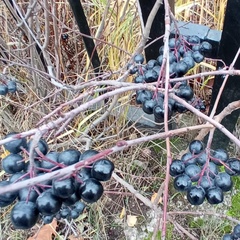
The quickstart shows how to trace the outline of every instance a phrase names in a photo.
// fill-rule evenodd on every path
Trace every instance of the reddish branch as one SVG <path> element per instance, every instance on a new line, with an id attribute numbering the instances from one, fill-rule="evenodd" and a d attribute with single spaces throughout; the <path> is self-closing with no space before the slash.
<path id="1" fill-rule="evenodd" d="M 9 185 L 10 186 L 0 188 L 0 194 L 2 194 L 8 192 L 15 191 L 26 187 L 33 186 L 44 181 L 65 176 L 68 176 L 74 173 L 78 170 L 85 166 L 87 166 L 97 160 L 103 157 L 123 150 L 128 148 L 128 147 L 137 145 L 146 142 L 151 141 L 157 139 L 165 139 L 166 137 L 170 137 L 191 131 L 200 129 L 204 128 L 208 128 L 210 129 L 213 127 L 209 124 L 202 124 L 204 125 L 193 126 L 172 130 L 167 133 L 164 132 L 152 135 L 139 138 L 132 140 L 124 141 L 124 144 L 121 142 L 115 146 L 111 148 L 107 149 L 92 157 L 83 161 L 62 169 L 36 177 L 20 182 Z"/>

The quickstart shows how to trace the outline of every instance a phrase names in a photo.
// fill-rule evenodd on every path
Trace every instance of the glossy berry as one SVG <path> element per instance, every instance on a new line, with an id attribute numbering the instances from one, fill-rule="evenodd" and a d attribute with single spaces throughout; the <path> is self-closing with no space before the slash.
<path id="1" fill-rule="evenodd" d="M 164 45 L 159 48 L 159 53 L 160 55 L 163 54 L 164 50 Z"/>
<path id="2" fill-rule="evenodd" d="M 94 178 L 90 178 L 83 182 L 84 183 L 80 186 L 79 190 L 79 194 L 84 201 L 88 203 L 93 203 L 99 200 L 103 193 L 103 187 L 101 183 L 97 180 Z"/>
<path id="3" fill-rule="evenodd" d="M 210 188 L 214 186 L 215 186 L 215 182 L 214 179 L 208 176 L 203 176 L 199 179 L 198 183 L 200 183 L 199 185 L 206 191 Z"/>
<path id="4" fill-rule="evenodd" d="M 153 108 L 153 113 L 156 121 L 158 122 L 159 121 L 161 122 L 162 119 L 164 119 L 165 111 L 164 107 L 161 105 L 157 105 L 159 104 L 155 105 L 154 110 Z M 170 119 L 170 117 L 171 117 L 173 113 L 170 105 L 168 108 L 168 119 Z"/>
<path id="5" fill-rule="evenodd" d="M 79 184 L 79 178 L 80 180 L 80 181 L 84 181 L 89 178 L 91 177 L 91 168 L 89 168 L 85 167 L 87 168 L 83 168 L 78 172 L 76 182 L 77 187 Z M 99 153 L 98 151 L 93 149 L 89 149 L 82 153 L 79 159 L 79 161 L 83 161 L 96 155 Z M 88 165 L 91 166 L 92 166 L 92 164 Z"/>
<path id="6" fill-rule="evenodd" d="M 204 175 L 208 176 L 214 179 L 218 173 L 218 169 L 217 165 L 212 162 L 209 162 L 207 166 L 205 166 L 205 168 Z"/>
<path id="7" fill-rule="evenodd" d="M 195 66 L 195 62 L 193 58 L 191 57 L 193 56 L 186 56 L 181 60 L 186 63 L 188 67 L 188 71 L 189 70 Z"/>
<path id="8" fill-rule="evenodd" d="M 7 95 L 8 91 L 8 87 L 6 85 L 0 84 L 0 95 L 4 96 Z"/>
<path id="9" fill-rule="evenodd" d="M 93 149 L 89 149 L 89 150 L 84 151 L 81 155 L 79 159 L 79 161 L 83 161 L 92 157 L 98 154 L 99 152 L 98 151 Z M 90 166 L 93 164 L 88 165 Z M 89 169 L 85 170 L 88 171 L 88 170 Z"/>
<path id="10" fill-rule="evenodd" d="M 223 236 L 222 240 L 234 240 L 237 238 L 233 238 L 233 235 L 231 234 L 227 234 L 223 235 Z"/>
<path id="11" fill-rule="evenodd" d="M 185 106 L 178 102 L 175 102 L 174 106 L 174 110 L 180 113 L 183 113 L 187 111 L 187 108 Z"/>
<path id="12" fill-rule="evenodd" d="M 162 54 L 158 56 L 157 59 L 158 64 L 161 66 L 163 62 L 163 55 Z"/>
<path id="13" fill-rule="evenodd" d="M 50 190 L 47 190 L 42 193 L 39 196 L 36 201 L 36 204 L 38 209 L 40 213 L 47 216 L 55 214 L 60 210 L 62 203 L 62 202 L 59 198 L 52 194 L 51 188 Z"/>
<path id="14" fill-rule="evenodd" d="M 48 151 L 48 147 L 47 143 L 44 139 L 40 139 L 37 145 L 38 148 L 40 152 L 44 155 L 46 155 Z M 28 149 L 29 151 L 32 144 L 32 140 L 31 139 L 28 143 Z M 35 150 L 34 153 L 35 157 L 39 157 L 39 156 Z"/>
<path id="15" fill-rule="evenodd" d="M 145 82 L 148 83 L 156 82 L 158 78 L 158 73 L 152 69 L 150 69 L 146 71 L 144 75 L 145 77 Z"/>
<path id="16" fill-rule="evenodd" d="M 156 65 L 157 67 L 158 63 L 157 60 L 152 59 L 148 61 L 146 67 L 147 65 L 147 69 L 153 69 Z"/>
<path id="17" fill-rule="evenodd" d="M 25 174 L 27 173 L 25 172 L 20 172 L 16 173 L 10 176 L 9 181 L 10 182 L 12 183 L 25 180 L 30 178 L 30 176 Z M 25 175 L 27 176 L 24 176 Z"/>
<path id="18" fill-rule="evenodd" d="M 176 94 L 178 97 L 183 98 L 188 101 L 189 99 L 190 101 L 193 97 L 194 93 L 193 94 L 193 89 L 188 85 L 183 85 L 185 86 L 180 86 L 177 91 Z"/>
<path id="19" fill-rule="evenodd" d="M 139 75 L 134 78 L 134 83 L 138 83 L 136 84 L 140 83 L 144 83 L 146 78 L 145 77 L 144 75 Z"/>
<path id="20" fill-rule="evenodd" d="M 171 106 L 172 109 L 176 101 L 174 99 L 170 98 L 168 98 L 168 105 Z"/>
<path id="21" fill-rule="evenodd" d="M 34 159 L 33 163 L 35 168 L 35 173 L 39 173 L 42 171 L 38 168 L 41 168 L 41 162 L 39 160 L 35 159 Z M 27 162 L 26 162 L 24 170 L 26 172 L 33 171 L 29 168 L 31 168 L 30 163 L 30 161 L 29 161 Z"/>
<path id="22" fill-rule="evenodd" d="M 148 69 L 147 70 L 146 66 L 141 66 L 139 67 L 138 68 L 138 73 L 137 71 L 138 75 L 144 75 L 145 73 Z"/>
<path id="23" fill-rule="evenodd" d="M 163 106 L 157 104 L 157 105 L 154 106 L 153 111 L 153 112 L 155 119 L 160 120 L 164 118 L 164 111 Z"/>
<path id="24" fill-rule="evenodd" d="M 204 149 L 204 146 L 202 142 L 198 140 L 193 140 L 189 145 L 189 150 L 192 154 L 196 155 L 201 153 Z"/>
<path id="25" fill-rule="evenodd" d="M 183 58 L 183 56 L 186 50 L 186 47 L 184 45 L 180 45 L 178 48 L 178 51 Z"/>
<path id="26" fill-rule="evenodd" d="M 67 41 L 69 37 L 67 33 L 63 33 L 65 34 L 62 34 L 61 38 L 62 36 L 62 40 L 66 41 L 66 39 Z"/>
<path id="27" fill-rule="evenodd" d="M 67 206 L 69 206 L 74 205 L 79 199 L 80 201 L 80 197 L 76 195 L 75 191 L 72 195 L 66 198 L 62 199 L 62 203 Z M 76 184 L 75 185 L 74 189 L 75 187 L 77 190 Z"/>
<path id="28" fill-rule="evenodd" d="M 193 45 L 196 44 L 200 44 L 200 38 L 199 37 L 195 35 L 192 35 L 187 37 L 187 42 Z"/>
<path id="29" fill-rule="evenodd" d="M 66 218 L 70 215 L 71 212 L 70 208 L 66 207 L 64 207 L 64 208 L 60 210 L 60 213 L 61 217 L 65 219 Z"/>
<path id="30" fill-rule="evenodd" d="M 161 69 L 162 68 L 158 65 L 156 66 L 154 66 L 153 69 L 158 75 L 158 77 Z"/>
<path id="31" fill-rule="evenodd" d="M 225 191 L 230 191 L 232 189 L 233 183 L 233 182 L 230 175 L 225 172 L 220 172 L 220 174 L 219 172 L 217 176 L 216 174 L 215 181 L 215 185 L 222 189 L 222 191 L 227 192 Z"/>
<path id="32" fill-rule="evenodd" d="M 19 201 L 26 201 L 35 202 L 39 195 L 35 190 L 36 189 L 29 187 L 31 188 L 23 188 L 19 190 L 18 197 Z"/>
<path id="33" fill-rule="evenodd" d="M 2 167 L 6 173 L 15 174 L 13 173 L 21 172 L 25 167 L 25 162 L 23 161 L 23 157 L 21 155 L 17 154 L 10 153 L 8 156 L 3 159 L 2 160 Z"/>
<path id="34" fill-rule="evenodd" d="M 58 160 L 59 154 L 58 152 L 53 151 L 51 152 L 50 152 L 45 155 L 46 159 L 42 159 L 41 164 L 41 168 L 47 169 L 51 169 L 57 167 Z"/>
<path id="35" fill-rule="evenodd" d="M 175 62 L 174 62 L 170 64 L 169 67 L 169 74 L 171 78 L 177 77 L 176 76 L 175 68 L 177 63 Z"/>
<path id="36" fill-rule="evenodd" d="M 212 51 L 212 45 L 208 42 L 207 41 L 203 41 L 200 45 L 200 47 L 199 51 L 205 56 L 207 55 L 208 56 Z"/>
<path id="37" fill-rule="evenodd" d="M 61 198 L 67 198 L 71 196 L 71 195 L 75 193 L 75 183 L 73 178 L 67 178 L 65 179 L 54 179 L 52 183 L 52 191 L 53 195 L 54 195 Z"/>
<path id="38" fill-rule="evenodd" d="M 178 77 L 182 77 L 184 75 L 188 72 L 189 68 L 186 62 L 182 61 L 179 61 L 175 66 L 175 71 Z"/>
<path id="39" fill-rule="evenodd" d="M 51 224 L 52 220 L 53 222 L 54 216 L 55 215 L 52 215 L 48 216 L 43 216 L 43 218 L 42 219 L 44 224 Z"/>
<path id="40" fill-rule="evenodd" d="M 227 162 L 227 161 L 229 157 L 229 156 L 226 150 L 222 149 L 218 149 L 214 150 L 211 154 L 211 161 L 215 163 L 215 164 L 220 166 L 223 163 Z"/>
<path id="41" fill-rule="evenodd" d="M 225 170 L 229 175 L 233 176 L 233 175 L 235 176 L 240 175 L 240 163 L 239 159 L 234 158 L 230 158 L 226 163 Z"/>
<path id="42" fill-rule="evenodd" d="M 17 86 L 15 81 L 10 80 L 6 82 L 8 83 L 7 84 L 8 92 L 13 93 L 15 93 L 17 90 Z"/>
<path id="43" fill-rule="evenodd" d="M 188 57 L 192 57 L 193 51 L 189 50 L 187 51 L 185 51 L 183 55 L 183 58 Z"/>
<path id="44" fill-rule="evenodd" d="M 200 186 L 194 186 L 189 189 L 188 188 L 187 195 L 187 200 L 188 200 L 190 204 L 195 205 L 200 205 L 204 202 L 205 198 L 205 190 Z"/>
<path id="45" fill-rule="evenodd" d="M 153 114 L 153 110 L 156 105 L 157 105 L 157 101 L 154 99 L 149 99 L 151 100 L 147 100 L 143 102 L 142 108 L 145 113 L 149 114 Z"/>
<path id="46" fill-rule="evenodd" d="M 16 192 L 9 192 L 2 194 L 0 194 L 0 207 L 5 207 L 11 204 L 16 198 L 18 194 L 18 192 L 14 191 Z M 8 181 L 1 181 L 0 184 L 0 188 L 8 186 L 8 185 L 12 183 Z"/>
<path id="47" fill-rule="evenodd" d="M 10 218 L 11 216 L 11 221 L 16 229 L 29 229 L 33 227 L 37 222 L 39 217 L 39 213 L 35 203 L 31 202 L 21 201 L 17 203 L 16 203 L 12 210 L 11 211 Z"/>
<path id="48" fill-rule="evenodd" d="M 238 224 L 234 227 L 233 232 L 233 237 L 237 239 L 240 238 L 240 224 Z"/>
<path id="49" fill-rule="evenodd" d="M 172 161 L 172 162 L 170 166 L 170 175 L 174 177 L 183 173 L 184 173 L 185 169 L 185 165 L 183 161 L 179 160 L 176 160 Z"/>
<path id="50" fill-rule="evenodd" d="M 223 202 L 224 194 L 223 196 L 223 191 L 218 187 L 211 187 L 213 188 L 209 188 L 206 192 L 206 197 L 207 201 L 211 204 L 218 204 Z"/>
<path id="51" fill-rule="evenodd" d="M 192 186 L 192 182 L 190 178 L 190 177 L 185 174 L 183 174 L 176 176 L 176 178 L 174 180 L 174 188 L 179 191 L 186 191 Z"/>
<path id="52" fill-rule="evenodd" d="M 204 60 L 204 56 L 198 51 L 194 51 L 196 52 L 193 52 L 192 56 L 195 62 L 198 63 L 202 62 Z"/>
<path id="53" fill-rule="evenodd" d="M 92 165 L 91 172 L 92 177 L 100 181 L 108 181 L 111 177 L 114 170 L 114 164 L 108 159 L 101 159 L 99 160 L 98 160 Z"/>
<path id="54" fill-rule="evenodd" d="M 91 168 L 84 167 L 86 168 L 81 168 L 78 172 L 76 177 L 76 181 L 79 182 L 78 180 L 83 181 L 87 180 L 87 179 L 91 178 Z"/>
<path id="55" fill-rule="evenodd" d="M 71 218 L 73 219 L 77 219 L 80 215 L 80 213 L 74 210 L 72 210 L 70 214 Z"/>
<path id="56" fill-rule="evenodd" d="M 138 54 L 134 56 L 134 62 L 138 64 L 142 64 L 144 61 L 144 56 L 142 54 Z"/>
<path id="57" fill-rule="evenodd" d="M 202 153 L 196 158 L 197 163 L 202 166 L 206 164 L 207 160 L 207 154 L 204 150 L 204 152 L 200 152 Z"/>
<path id="58" fill-rule="evenodd" d="M 137 73 L 138 71 L 138 67 L 136 66 L 132 66 L 134 65 L 129 64 L 127 68 L 129 70 L 129 74 L 131 74 L 132 75 Z"/>
<path id="59" fill-rule="evenodd" d="M 201 168 L 195 164 L 192 164 L 188 165 L 185 169 L 185 174 L 189 176 L 192 182 L 194 182 L 198 181 L 200 176 L 201 170 Z"/>
<path id="60" fill-rule="evenodd" d="M 136 103 L 138 104 L 142 104 L 144 101 L 152 99 L 153 93 L 151 91 L 145 90 L 137 90 L 136 93 Z"/>
<path id="61" fill-rule="evenodd" d="M 177 52 L 177 55 L 174 51 L 170 51 L 172 52 L 169 52 L 169 64 L 173 64 L 171 63 L 176 62 L 180 59 L 180 53 L 179 56 Z"/>
<path id="62" fill-rule="evenodd" d="M 74 164 L 78 162 L 81 154 L 78 150 L 74 149 L 68 149 L 66 150 L 61 152 L 58 156 L 58 160 L 56 160 L 60 163 L 64 163 L 63 164 L 68 166 Z"/>
<path id="63" fill-rule="evenodd" d="M 26 138 L 18 138 L 17 135 L 19 133 L 15 132 L 12 132 L 8 134 L 5 137 L 5 139 L 9 137 L 15 137 L 15 140 L 13 140 L 9 142 L 4 144 L 4 148 L 10 152 L 11 153 L 16 153 L 14 154 L 21 152 L 22 148 L 26 148 L 27 144 Z"/>
<path id="64" fill-rule="evenodd" d="M 186 167 L 187 166 L 191 164 L 195 164 L 196 162 L 196 158 L 189 152 L 185 153 L 183 156 L 182 154 L 181 161 L 185 162 L 184 163 Z"/>
<path id="65" fill-rule="evenodd" d="M 170 49 L 174 49 L 178 47 L 181 43 L 179 39 L 174 38 L 170 38 L 169 41 L 169 47 Z"/>
<path id="66" fill-rule="evenodd" d="M 73 209 L 79 213 L 80 214 L 82 214 L 86 206 L 83 202 L 79 201 L 77 202 L 73 205 Z"/>
<path id="67" fill-rule="evenodd" d="M 200 51 L 200 45 L 193 45 L 192 47 L 192 51 Z"/>

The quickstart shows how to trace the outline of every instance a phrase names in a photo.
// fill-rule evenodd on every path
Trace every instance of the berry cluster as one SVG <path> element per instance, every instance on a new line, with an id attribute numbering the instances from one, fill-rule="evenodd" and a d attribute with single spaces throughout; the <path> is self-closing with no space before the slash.
<path id="1" fill-rule="evenodd" d="M 187 200 L 193 205 L 201 205 L 205 199 L 211 204 L 218 204 L 223 202 L 224 196 L 224 192 L 230 191 L 233 185 L 232 176 L 240 176 L 240 163 L 239 159 L 233 158 L 229 158 L 227 151 L 223 149 L 210 150 L 209 153 L 204 147 L 204 145 L 201 141 L 195 140 L 189 144 L 189 151 L 182 156 L 180 160 L 174 160 L 170 166 L 170 175 L 174 177 L 174 188 L 179 191 L 187 193 Z"/>
<path id="2" fill-rule="evenodd" d="M 8 94 L 6 93 L 15 93 L 17 91 L 17 87 L 16 82 L 12 80 L 5 81 L 1 80 L 3 81 L 0 80 L 0 95 L 4 96 Z"/>
<path id="3" fill-rule="evenodd" d="M 204 57 L 209 55 L 212 50 L 212 45 L 205 41 L 201 42 L 199 37 L 195 36 L 187 36 L 189 37 L 180 36 L 182 37 L 169 39 L 169 50 L 170 48 L 169 57 L 169 73 L 171 79 L 184 76 L 187 72 L 195 66 L 195 63 L 199 63 L 204 60 Z M 155 59 L 151 59 L 143 66 L 144 58 L 142 54 L 137 54 L 134 58 L 135 65 L 129 65 L 129 74 L 137 74 L 133 81 L 136 83 L 150 83 L 157 82 L 159 79 L 160 86 L 164 87 L 164 82 L 160 79 L 161 66 L 163 62 L 163 55 L 164 45 L 159 50 L 159 56 Z M 164 98 L 163 94 L 154 95 L 153 92 L 146 90 L 138 90 L 136 93 L 136 104 L 142 104 L 143 111 L 148 114 L 154 114 L 156 121 L 157 122 L 162 120 L 164 115 L 164 108 L 163 104 Z M 175 94 L 186 101 L 199 110 L 203 111 L 205 110 L 205 106 L 202 100 L 194 96 L 193 89 L 189 86 L 187 81 L 182 81 L 180 82 L 172 82 L 169 87 L 173 89 Z M 169 98 L 168 109 L 168 116 L 170 118 L 174 111 L 182 113 L 188 110 L 181 104 Z"/>
<path id="4" fill-rule="evenodd" d="M 232 233 L 230 234 L 225 234 L 222 239 L 223 240 L 236 240 L 240 239 L 240 224 L 237 224 L 234 228 Z"/>
<path id="5" fill-rule="evenodd" d="M 85 207 L 85 203 L 93 203 L 99 200 L 102 195 L 104 190 L 101 182 L 109 180 L 114 169 L 114 164 L 107 158 L 96 160 L 93 164 L 84 167 L 70 176 L 55 179 L 46 181 L 33 187 L 25 188 L 15 192 L 10 192 L 0 195 L 0 207 L 5 207 L 13 203 L 17 199 L 18 201 L 11 211 L 11 220 L 15 228 L 20 229 L 27 229 L 33 227 L 41 216 L 44 223 L 50 223 L 55 216 L 58 219 L 64 218 L 71 219 L 76 219 L 83 211 Z M 15 136 L 15 140 L 4 144 L 5 149 L 9 151 L 9 155 L 2 159 L 2 167 L 5 172 L 11 175 L 8 180 L 0 181 L 0 186 L 6 186 L 12 183 L 28 179 L 35 176 L 39 176 L 47 172 L 51 172 L 85 160 L 99 153 L 97 150 L 87 150 L 82 153 L 74 149 L 68 149 L 61 152 L 50 151 L 46 142 L 43 138 L 38 142 L 38 146 L 34 150 L 34 166 L 27 161 L 27 157 L 32 144 L 32 140 L 28 141 L 24 138 L 18 138 L 18 134 L 14 132 L 9 134 L 5 137 Z"/>

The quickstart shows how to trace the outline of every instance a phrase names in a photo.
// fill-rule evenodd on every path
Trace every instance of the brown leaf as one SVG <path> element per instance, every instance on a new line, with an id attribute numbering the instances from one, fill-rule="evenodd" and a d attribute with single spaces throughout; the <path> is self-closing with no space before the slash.
<path id="1" fill-rule="evenodd" d="M 85 240 L 81 237 L 75 237 L 74 235 L 70 235 L 68 238 L 68 240 Z"/>
<path id="2" fill-rule="evenodd" d="M 154 192 L 151 198 L 151 201 L 153 204 L 157 196 L 157 194 L 158 193 Z M 163 200 L 161 196 L 159 199 L 159 202 L 158 203 L 162 204 L 162 200 Z"/>
<path id="3" fill-rule="evenodd" d="M 47 224 L 42 227 L 33 237 L 30 237 L 26 240 L 52 240 L 52 235 L 56 235 L 56 231 L 57 223 L 56 219 L 54 219 L 51 224 Z"/>

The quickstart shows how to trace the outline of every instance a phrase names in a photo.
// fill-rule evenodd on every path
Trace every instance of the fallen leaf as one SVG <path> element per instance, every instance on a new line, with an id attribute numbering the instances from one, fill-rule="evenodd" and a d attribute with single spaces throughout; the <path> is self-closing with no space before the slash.
<path id="1" fill-rule="evenodd" d="M 129 227 L 131 227 L 135 226 L 135 225 L 137 222 L 137 216 L 131 215 L 127 215 L 127 223 Z"/>
<path id="2" fill-rule="evenodd" d="M 10 153 L 9 151 L 4 149 L 3 155 L 2 153 L 0 157 L 2 158 L 2 159 L 8 156 Z"/>
<path id="3" fill-rule="evenodd" d="M 126 214 L 126 210 L 124 206 L 121 212 L 119 217 L 120 219 L 124 218 Z"/>
<path id="4" fill-rule="evenodd" d="M 56 231 L 57 223 L 56 219 L 54 219 L 51 224 L 47 224 L 42 227 L 33 237 L 30 237 L 26 240 L 52 240 L 52 235 L 56 235 Z"/>
<path id="5" fill-rule="evenodd" d="M 151 198 L 151 201 L 153 204 L 157 196 L 157 194 L 158 193 L 154 192 Z M 160 197 L 158 203 L 160 203 L 161 204 L 163 199 L 161 198 L 163 197 Z"/>
<path id="6" fill-rule="evenodd" d="M 68 238 L 68 240 L 85 240 L 81 237 L 75 237 L 74 235 L 70 235 Z"/>

